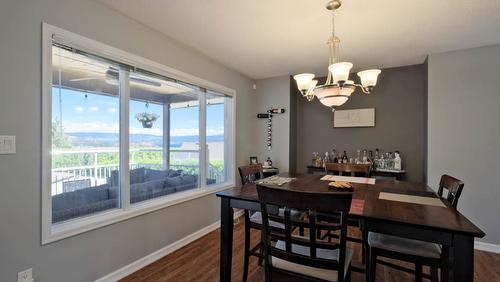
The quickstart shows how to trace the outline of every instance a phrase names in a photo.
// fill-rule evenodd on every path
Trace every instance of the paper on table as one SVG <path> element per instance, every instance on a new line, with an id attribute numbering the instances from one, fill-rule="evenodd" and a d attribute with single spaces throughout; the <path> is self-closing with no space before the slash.
<path id="1" fill-rule="evenodd" d="M 326 175 L 322 177 L 321 180 L 334 181 L 342 181 L 354 183 L 367 184 L 375 184 L 375 178 L 355 177 L 344 176 L 332 175 Z"/>
<path id="2" fill-rule="evenodd" d="M 446 206 L 439 198 L 431 197 L 416 196 L 414 195 L 400 194 L 394 193 L 380 192 L 379 197 L 379 199 L 392 201 L 396 201 L 410 203 L 425 205 L 437 206 L 442 207 L 446 207 Z"/>
<path id="3" fill-rule="evenodd" d="M 352 199 L 350 210 L 350 214 L 362 215 L 363 214 L 365 201 L 361 199 Z"/>

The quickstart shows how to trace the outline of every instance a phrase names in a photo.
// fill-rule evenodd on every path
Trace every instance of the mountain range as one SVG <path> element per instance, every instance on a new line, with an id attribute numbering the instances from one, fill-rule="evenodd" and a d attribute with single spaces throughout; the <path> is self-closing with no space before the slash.
<path id="1" fill-rule="evenodd" d="M 70 140 L 72 145 L 76 147 L 92 145 L 98 147 L 115 147 L 119 145 L 119 134 L 117 133 L 82 132 L 76 133 L 66 133 Z M 141 146 L 150 147 L 162 146 L 163 141 L 163 137 L 161 136 L 145 134 L 131 134 L 128 141 L 135 146 Z M 180 147 L 185 142 L 199 142 L 199 136 L 195 135 L 190 136 L 170 136 L 170 147 Z M 207 142 L 216 142 L 224 140 L 224 135 L 214 135 L 210 136 L 207 136 Z"/>

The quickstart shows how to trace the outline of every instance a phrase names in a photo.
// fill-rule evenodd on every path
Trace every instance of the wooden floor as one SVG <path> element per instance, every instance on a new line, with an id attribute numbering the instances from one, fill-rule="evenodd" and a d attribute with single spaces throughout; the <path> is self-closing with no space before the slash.
<path id="1" fill-rule="evenodd" d="M 122 280 L 123 282 L 136 281 L 219 281 L 219 230 L 216 230 L 194 242 L 134 273 Z M 479 251 L 475 251 L 475 281 L 500 281 L 500 254 L 496 254 Z M 243 262 L 244 223 L 235 224 L 234 233 L 232 281 L 241 281 L 242 276 Z M 377 281 L 414 281 L 414 277 L 408 274 L 379 265 L 377 267 Z M 264 281 L 263 269 L 257 265 L 257 259 L 253 256 L 250 260 L 249 275 L 248 281 Z M 359 245 L 353 243 L 350 247 L 355 249 L 355 254 L 354 263 L 360 263 L 360 256 Z M 364 274 L 352 272 L 352 282 L 364 281 Z M 260 237 L 258 231 L 252 232 L 252 246 L 257 243 Z M 356 233 L 352 229 L 349 233 Z M 241 218 L 240 222 L 244 222 Z"/>

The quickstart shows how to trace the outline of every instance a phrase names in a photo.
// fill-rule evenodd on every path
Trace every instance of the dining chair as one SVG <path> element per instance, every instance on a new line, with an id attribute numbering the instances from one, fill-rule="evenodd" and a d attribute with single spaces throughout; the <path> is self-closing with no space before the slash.
<path id="1" fill-rule="evenodd" d="M 446 199 L 450 204 L 452 207 L 456 208 L 464 186 L 464 183 L 458 179 L 455 178 L 451 176 L 444 174 L 446 175 L 442 175 L 439 186 L 437 194 L 443 199 Z M 446 188 L 447 192 L 446 198 L 444 198 L 443 193 Z"/>
<path id="2" fill-rule="evenodd" d="M 367 274 L 370 281 L 375 281 L 376 275 L 376 265 L 379 263 L 409 273 L 415 274 L 415 281 L 422 281 L 422 278 L 427 278 L 433 281 L 438 281 L 438 269 L 441 269 L 441 281 L 448 281 L 449 257 L 449 247 L 433 243 L 373 232 L 369 232 L 367 243 L 368 253 L 367 263 L 368 261 Z M 464 185 L 464 183 L 458 179 L 447 175 L 442 175 L 439 186 L 438 195 L 448 203 L 451 207 L 456 208 Z M 384 257 L 414 263 L 416 269 L 411 269 L 397 265 L 378 259 L 378 257 Z M 423 274 L 422 266 L 430 266 L 431 270 L 430 275 Z M 448 189 L 448 196 L 443 198 L 443 190 Z"/>
<path id="3" fill-rule="evenodd" d="M 353 251 L 346 247 L 348 213 L 350 209 L 352 197 L 352 192 L 326 193 L 299 192 L 277 188 L 271 188 L 257 184 L 257 191 L 260 203 L 263 220 L 263 234 L 265 265 L 265 281 L 350 281 L 351 263 Z M 336 243 L 317 239 L 314 231 L 319 228 L 325 230 L 332 230 L 339 231 L 340 235 Z M 295 224 L 309 229 L 309 236 L 302 236 L 294 235 L 292 229 Z M 316 220 L 319 213 L 324 217 L 331 215 L 340 215 L 340 221 L 326 222 Z M 291 215 L 291 210 L 302 210 L 307 212 L 307 219 L 295 220 Z M 274 228 L 270 221 L 280 222 L 285 228 Z M 279 208 L 284 210 L 283 214 L 275 214 L 270 211 Z"/>
<path id="4" fill-rule="evenodd" d="M 354 164 L 332 163 L 325 163 L 325 170 L 326 174 L 332 174 L 343 175 L 348 174 L 352 176 L 370 177 L 371 168 L 371 164 Z M 347 225 L 354 227 L 359 228 L 361 233 L 361 238 L 357 238 L 348 236 L 347 241 L 353 242 L 361 244 L 362 254 L 362 261 L 364 264 L 365 260 L 366 247 L 364 243 L 367 236 L 363 231 L 361 227 L 361 222 L 357 219 L 350 218 Z M 336 238 L 338 235 L 331 232 L 327 232 L 323 237 L 321 237 L 321 230 L 318 230 L 318 238 Z"/>
<path id="5" fill-rule="evenodd" d="M 262 230 L 262 216 L 261 212 L 255 212 L 251 214 L 248 210 L 244 211 L 245 228 L 244 233 L 245 233 L 244 246 L 244 262 L 243 277 L 242 281 L 246 281 L 248 276 L 249 256 L 255 256 L 259 258 L 258 265 L 262 265 L 263 258 L 263 252 L 262 235 L 261 238 L 261 242 L 252 248 L 250 246 L 251 236 L 250 238 L 251 229 Z M 263 168 L 261 163 L 238 167 L 242 185 L 253 183 L 258 180 L 263 178 Z M 303 218 L 303 212 L 293 211 L 292 216 L 296 219 Z M 275 222 L 271 224 L 277 228 L 285 228 L 282 224 Z M 303 234 L 304 230 L 301 226 L 298 233 Z M 276 210 L 276 213 L 283 213 L 283 210 Z"/>

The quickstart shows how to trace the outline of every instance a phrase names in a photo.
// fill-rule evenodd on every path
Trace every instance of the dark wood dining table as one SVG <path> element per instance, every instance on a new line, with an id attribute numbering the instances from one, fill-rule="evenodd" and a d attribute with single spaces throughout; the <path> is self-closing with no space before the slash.
<path id="1" fill-rule="evenodd" d="M 353 199 L 364 200 L 363 210 L 352 211 L 349 216 L 360 220 L 365 232 L 377 232 L 436 243 L 450 246 L 450 281 L 473 281 L 474 265 L 474 239 L 484 237 L 485 233 L 445 201 L 445 207 L 386 200 L 379 199 L 379 193 L 384 192 L 438 197 L 426 184 L 403 181 L 376 180 L 375 184 L 365 184 L 351 183 L 353 187 Z M 232 252 L 234 209 L 244 209 L 254 211 L 260 211 L 260 207 L 256 188 L 256 184 L 251 183 L 241 187 L 233 188 L 217 193 L 217 195 L 221 200 L 221 218 L 220 281 L 231 281 Z M 329 181 L 321 180 L 319 175 L 288 173 L 283 173 L 279 176 L 296 178 L 292 181 L 276 188 L 323 193 L 338 193 L 328 185 Z"/>

